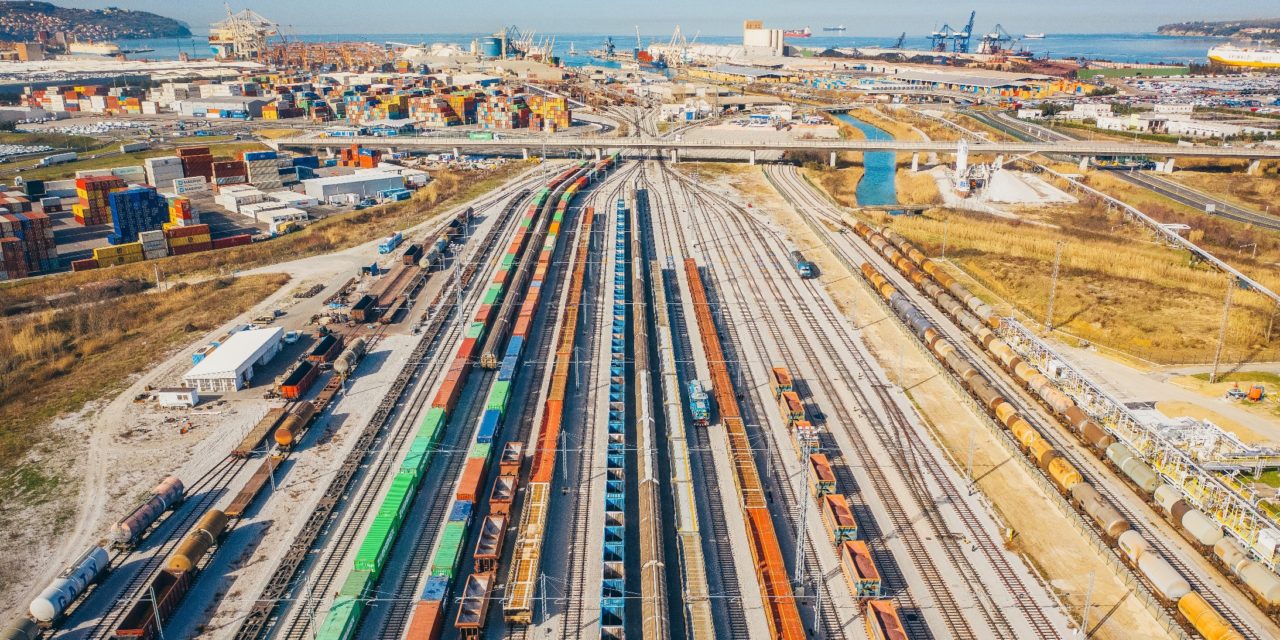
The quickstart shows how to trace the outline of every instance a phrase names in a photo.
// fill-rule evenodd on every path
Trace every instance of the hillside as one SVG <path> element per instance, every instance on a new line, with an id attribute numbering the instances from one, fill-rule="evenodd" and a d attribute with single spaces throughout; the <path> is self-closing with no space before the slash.
<path id="1" fill-rule="evenodd" d="M 1244 20 L 1212 22 L 1188 22 L 1164 25 L 1157 28 L 1157 33 L 1164 35 L 1183 36 L 1244 38 L 1275 42 L 1280 41 L 1280 18 L 1272 19 Z"/>
<path id="2" fill-rule="evenodd" d="M 190 36 L 191 32 L 184 23 L 151 13 L 113 8 L 95 10 L 65 8 L 44 2 L 24 1 L 0 1 L 0 41 L 30 41 L 35 39 L 38 31 L 46 31 L 50 33 L 64 32 L 69 40 L 106 40 L 126 38 L 174 37 Z"/>

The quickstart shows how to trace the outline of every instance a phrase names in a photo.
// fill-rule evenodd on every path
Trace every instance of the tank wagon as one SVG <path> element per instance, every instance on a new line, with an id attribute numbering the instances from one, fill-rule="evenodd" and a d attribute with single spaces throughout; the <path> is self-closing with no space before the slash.
<path id="1" fill-rule="evenodd" d="M 67 568 L 30 603 L 28 610 L 32 618 L 42 625 L 49 625 L 59 620 L 75 600 L 82 596 L 92 584 L 107 574 L 110 558 L 108 552 L 104 547 L 93 547 Z"/>
<path id="2" fill-rule="evenodd" d="M 1127 519 L 1078 472 L 1019 412 L 972 363 L 968 362 L 931 322 L 869 262 L 863 262 L 859 271 L 903 324 L 945 368 L 951 371 L 997 422 L 1007 428 L 1027 456 L 1096 527 L 1103 538 L 1115 547 L 1158 597 L 1171 607 L 1176 606 L 1188 625 L 1207 635 L 1197 624 L 1211 624 L 1213 617 L 1201 614 L 1194 620 L 1183 612 L 1182 601 L 1190 597 L 1197 613 L 1202 599 L 1191 590 L 1185 578 L 1133 531 Z M 902 250 L 882 234 L 859 222 L 853 229 L 912 282 L 937 301 L 939 306 L 987 348 L 1007 369 L 1023 371 L 1019 381 L 1033 380 L 1032 391 L 1053 407 L 1087 444 L 1125 466 L 1120 470 L 1139 487 L 1150 482 L 1130 458 L 1131 454 L 1113 447 L 1114 440 L 1084 437 L 1084 424 L 1094 424 L 1071 401 L 1048 392 L 1050 382 L 1015 355 L 990 329 L 1000 325 L 992 310 L 953 279 L 939 279 L 929 274 L 943 271 L 913 247 Z M 1217 638 L 1242 638 L 1228 625 L 1229 633 L 1211 636 Z M 930 272 L 916 266 L 921 263 L 929 265 Z M 1212 540 L 1211 531 L 1199 530 Z M 937 284 L 946 281 L 946 292 Z M 1066 418 L 1069 412 L 1078 419 Z"/>
<path id="3" fill-rule="evenodd" d="M 152 497 L 136 508 L 127 516 L 112 526 L 109 534 L 113 548 L 128 550 L 133 548 L 141 539 L 145 533 L 160 517 L 164 512 L 179 505 L 184 497 L 184 485 L 176 476 L 168 476 L 152 490 Z"/>

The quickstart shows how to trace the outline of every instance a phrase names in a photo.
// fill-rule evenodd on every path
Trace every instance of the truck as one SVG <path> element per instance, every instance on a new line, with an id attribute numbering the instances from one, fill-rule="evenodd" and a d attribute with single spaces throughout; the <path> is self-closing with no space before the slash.
<path id="1" fill-rule="evenodd" d="M 120 149 L 121 153 L 129 153 L 146 150 L 150 148 L 150 143 L 145 141 L 139 141 L 141 142 L 122 143 Z"/>
<path id="2" fill-rule="evenodd" d="M 78 154 L 74 151 L 49 155 L 43 158 L 37 163 L 36 167 L 47 167 L 74 161 L 78 159 Z"/>

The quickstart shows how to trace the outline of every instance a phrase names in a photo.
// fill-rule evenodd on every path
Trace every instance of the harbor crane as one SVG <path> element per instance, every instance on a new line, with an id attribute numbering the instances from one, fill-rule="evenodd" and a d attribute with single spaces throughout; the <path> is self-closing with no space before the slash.
<path id="1" fill-rule="evenodd" d="M 954 29 L 948 24 L 944 24 L 942 27 L 933 31 L 930 36 L 931 46 L 931 50 L 935 52 L 945 52 L 947 49 L 947 41 L 952 38 L 955 33 Z"/>
<path id="2" fill-rule="evenodd" d="M 899 37 L 895 43 L 892 48 L 895 49 L 901 49 L 903 48 L 906 36 L 906 32 L 903 32 Z"/>
<path id="3" fill-rule="evenodd" d="M 953 45 L 953 51 L 957 53 L 969 53 L 970 47 L 970 42 L 976 16 L 976 11 L 971 11 L 967 24 L 963 31 L 952 33 Z"/>
<path id="4" fill-rule="evenodd" d="M 982 36 L 979 46 L 978 53 L 996 55 L 1013 49 L 1014 36 L 1010 35 L 1001 24 L 997 24 L 987 33 Z"/>

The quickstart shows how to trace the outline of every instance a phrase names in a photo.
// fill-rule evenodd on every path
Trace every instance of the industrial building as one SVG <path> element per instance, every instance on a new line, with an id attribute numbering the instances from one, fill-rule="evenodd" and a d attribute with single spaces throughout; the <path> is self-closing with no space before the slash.
<path id="1" fill-rule="evenodd" d="M 171 106 L 181 115 L 191 117 L 242 117 L 247 116 L 257 118 L 262 117 L 262 109 L 270 100 L 258 97 L 228 96 L 214 96 L 208 97 L 191 98 L 174 102 Z"/>
<path id="2" fill-rule="evenodd" d="M 401 189 L 405 187 L 405 181 L 402 176 L 382 170 L 359 170 L 353 173 L 312 179 L 302 181 L 306 194 L 323 202 L 329 202 L 333 199 L 348 195 L 354 195 L 362 198 L 375 196 L 378 192 L 393 189 Z"/>
<path id="3" fill-rule="evenodd" d="M 185 385 L 201 392 L 215 393 L 235 391 L 246 386 L 253 379 L 256 368 L 265 365 L 281 350 L 281 340 L 284 332 L 281 327 L 239 331 L 193 367 L 183 378 Z"/>

